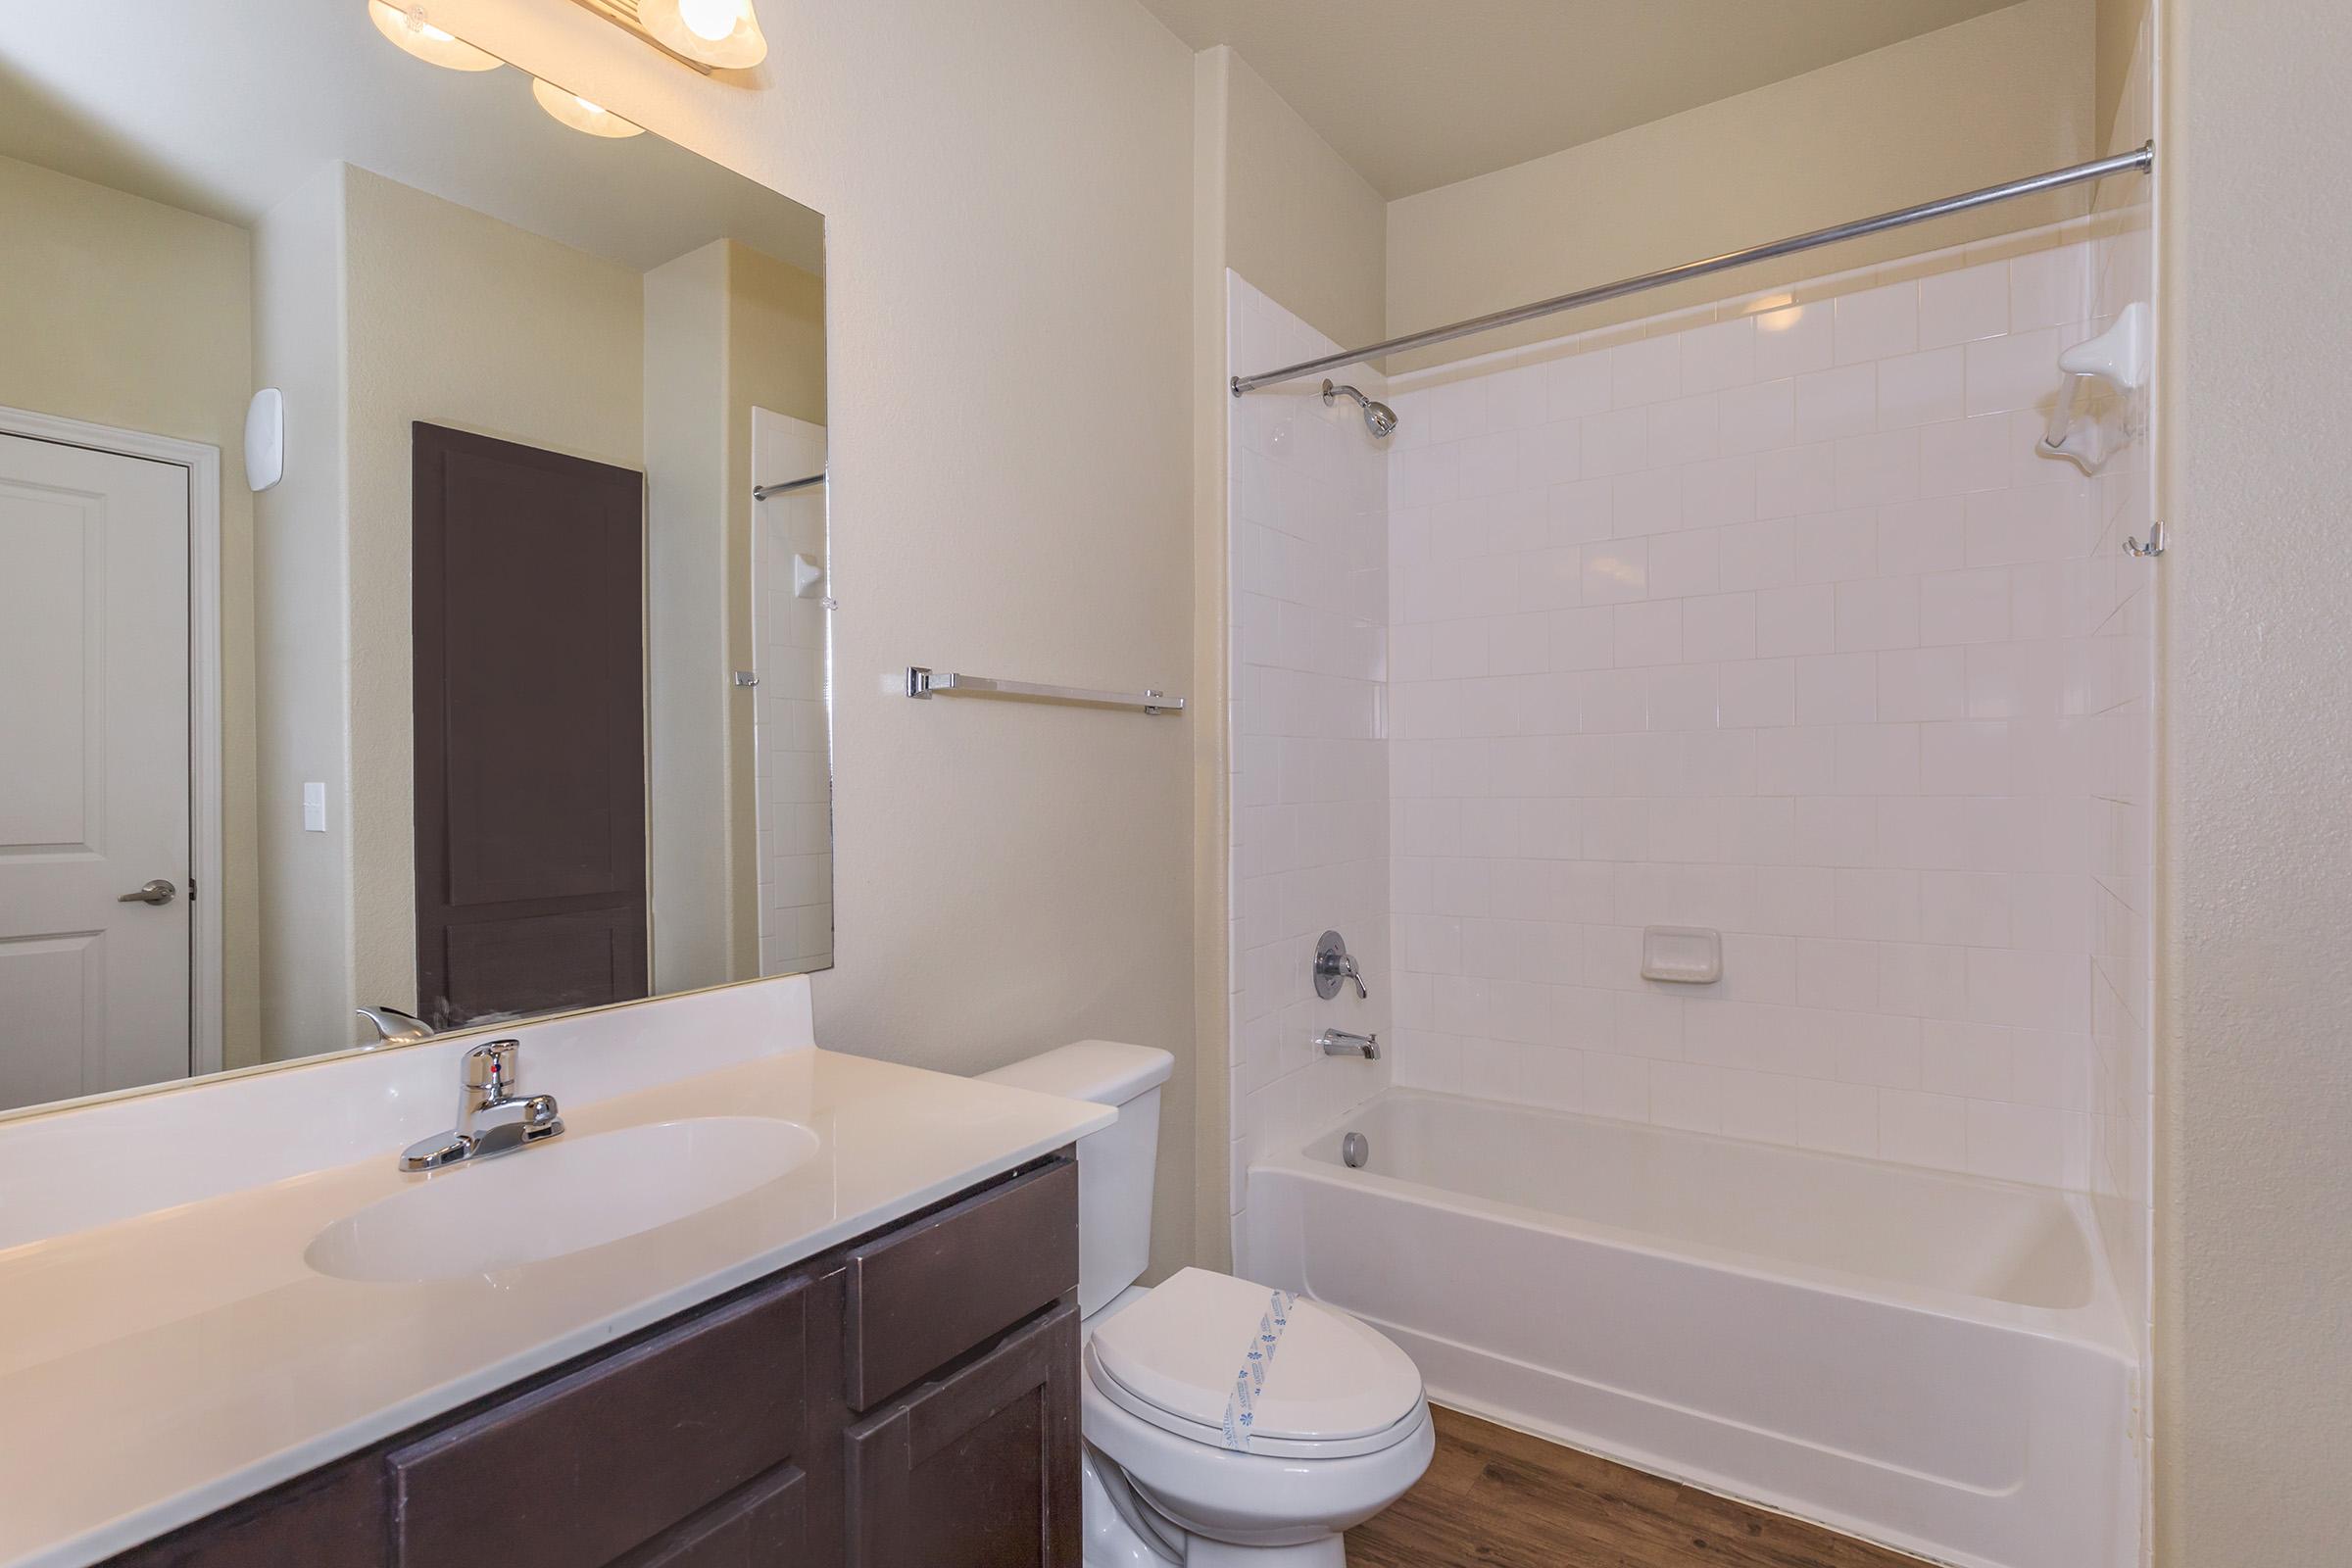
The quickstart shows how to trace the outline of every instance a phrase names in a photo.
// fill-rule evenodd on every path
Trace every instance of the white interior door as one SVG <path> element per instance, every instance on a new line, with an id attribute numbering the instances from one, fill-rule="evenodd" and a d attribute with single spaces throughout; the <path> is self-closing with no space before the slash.
<path id="1" fill-rule="evenodd" d="M 0 434 L 0 1108 L 185 1076 L 190 1067 L 189 531 L 187 470 L 178 466 Z M 122 902 L 153 881 L 172 886 L 166 902 Z"/>

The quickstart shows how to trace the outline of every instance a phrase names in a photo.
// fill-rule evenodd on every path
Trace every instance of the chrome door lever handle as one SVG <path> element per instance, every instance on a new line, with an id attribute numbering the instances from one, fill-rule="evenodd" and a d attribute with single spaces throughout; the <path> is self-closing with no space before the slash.
<path id="1" fill-rule="evenodd" d="M 176 896 L 177 890 L 172 882 L 163 879 L 154 879 L 147 882 L 138 890 L 119 896 L 118 902 L 127 904 L 134 903 L 156 906 L 168 905 Z"/>

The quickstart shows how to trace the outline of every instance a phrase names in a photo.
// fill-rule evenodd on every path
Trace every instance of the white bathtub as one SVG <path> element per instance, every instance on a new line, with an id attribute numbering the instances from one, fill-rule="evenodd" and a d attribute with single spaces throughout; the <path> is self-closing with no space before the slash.
<path id="1" fill-rule="evenodd" d="M 1974 1568 L 2129 1568 L 2137 1561 L 2131 1343 L 2082 1199 L 2065 1193 L 1445 1095 L 1398 1090 L 1384 1094 L 1296 1152 L 1251 1166 L 1240 1272 L 1343 1307 L 1376 1324 L 1415 1356 L 1435 1400 L 1922 1555 Z M 1340 1137 L 1352 1129 L 1370 1140 L 1364 1169 L 1341 1164 Z"/>

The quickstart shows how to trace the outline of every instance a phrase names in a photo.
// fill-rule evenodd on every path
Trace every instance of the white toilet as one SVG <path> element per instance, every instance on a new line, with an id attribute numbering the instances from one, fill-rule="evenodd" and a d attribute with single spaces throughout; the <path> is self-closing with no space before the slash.
<path id="1" fill-rule="evenodd" d="M 1148 1262 L 1160 1089 L 1173 1063 L 1164 1051 L 1091 1040 L 1054 1050 L 984 1076 L 991 1081 L 1119 1107 L 1115 1125 L 1080 1141 L 1080 1305 L 1084 1333 L 1085 1562 L 1092 1568 L 1344 1568 L 1343 1533 L 1393 1503 L 1423 1474 L 1434 1452 L 1434 1429 L 1417 1368 L 1400 1349 L 1371 1328 L 1334 1309 L 1222 1274 L 1187 1268 L 1151 1291 L 1133 1286 Z"/>

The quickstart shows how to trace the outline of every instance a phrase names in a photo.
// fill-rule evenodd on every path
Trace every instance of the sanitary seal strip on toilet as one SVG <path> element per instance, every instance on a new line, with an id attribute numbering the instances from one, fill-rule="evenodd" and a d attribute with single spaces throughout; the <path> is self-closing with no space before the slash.
<path id="1" fill-rule="evenodd" d="M 1399 1348 L 1357 1319 L 1316 1302 L 1222 1274 L 1188 1268 L 1099 1325 L 1088 1344 L 1090 1370 L 1102 1395 L 1141 1419 L 1206 1444 L 1248 1452 L 1377 1451 L 1409 1428 L 1423 1395 L 1419 1371 Z"/>
<path id="2" fill-rule="evenodd" d="M 1270 1293 L 1269 1304 L 1247 1350 L 1236 1378 L 1235 1391 L 1227 1397 L 1221 1429 L 1226 1447 L 1248 1451 L 1255 1397 L 1261 1392 L 1288 1322 L 1288 1314 L 1298 1298 L 1292 1294 L 1277 1290 Z"/>

